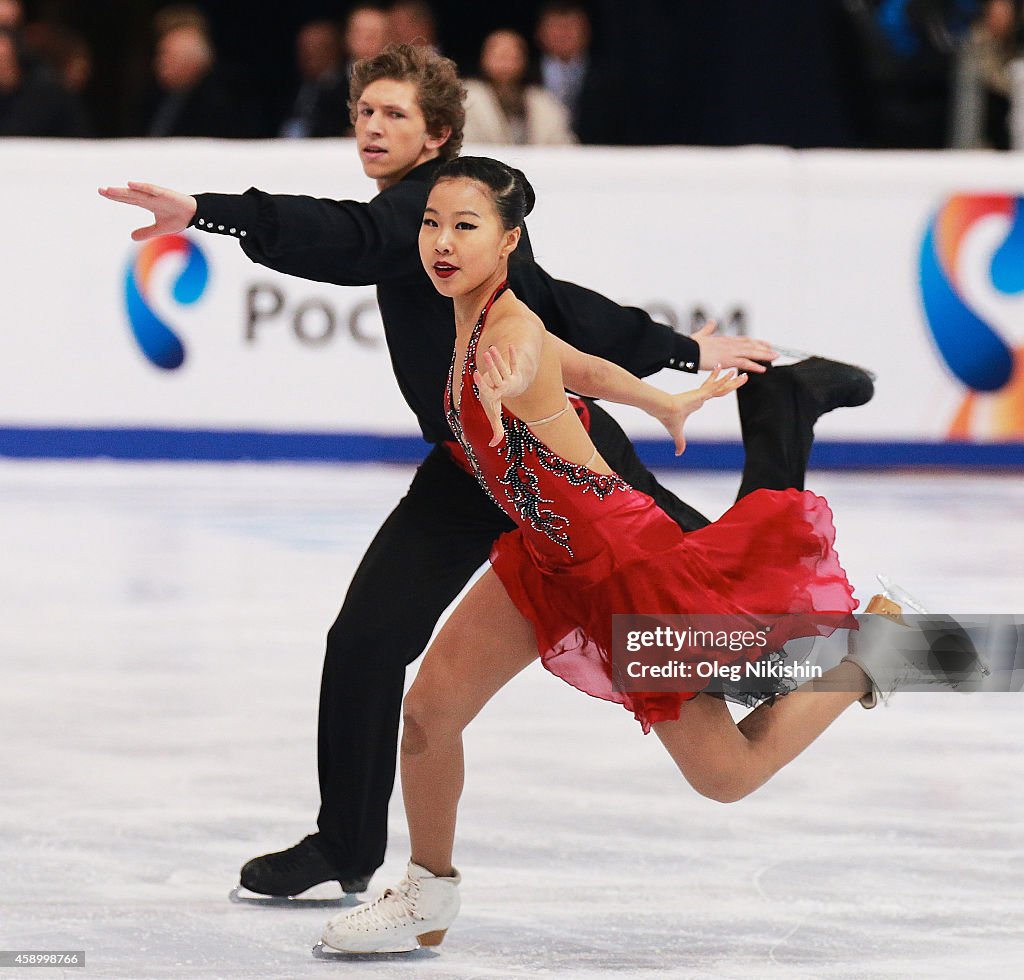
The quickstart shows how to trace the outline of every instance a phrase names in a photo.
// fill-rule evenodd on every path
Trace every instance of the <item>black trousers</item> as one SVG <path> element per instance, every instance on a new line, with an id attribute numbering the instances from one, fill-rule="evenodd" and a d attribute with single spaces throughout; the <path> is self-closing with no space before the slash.
<path id="1" fill-rule="evenodd" d="M 380 529 L 356 571 L 338 617 L 328 633 L 319 709 L 320 842 L 342 876 L 373 873 L 384 861 L 387 835 L 387 812 L 395 777 L 398 735 L 406 667 L 422 653 L 440 616 L 487 558 L 493 541 L 515 525 L 489 500 L 473 478 L 454 463 L 443 448 L 435 447 L 418 468 L 408 491 Z M 814 421 L 790 389 L 783 371 L 769 371 L 766 376 L 754 376 L 741 390 L 740 413 L 747 457 L 740 494 L 760 487 L 802 487 Z M 686 531 L 708 525 L 706 518 L 659 485 L 639 459 L 624 432 L 605 411 L 591 403 L 591 437 L 607 463 L 632 486 L 650 495 Z"/>

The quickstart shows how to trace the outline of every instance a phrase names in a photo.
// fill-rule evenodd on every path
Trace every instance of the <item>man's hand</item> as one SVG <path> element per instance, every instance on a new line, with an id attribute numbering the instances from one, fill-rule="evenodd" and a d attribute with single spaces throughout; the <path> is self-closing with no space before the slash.
<path id="1" fill-rule="evenodd" d="M 178 233 L 185 230 L 197 211 L 197 203 L 194 197 L 155 185 L 128 181 L 127 187 L 109 187 L 99 188 L 99 194 L 106 199 L 143 208 L 151 212 L 155 218 L 153 224 L 136 229 L 130 235 L 134 241 L 145 241 L 159 236 Z"/>
<path id="2" fill-rule="evenodd" d="M 515 348 L 509 345 L 507 361 L 495 346 L 490 346 L 482 355 L 484 371 L 477 369 L 474 373 L 474 382 L 477 386 L 481 403 L 492 426 L 492 438 L 488 445 L 493 446 L 499 445 L 504 437 L 504 428 L 502 420 L 502 399 L 512 397 L 522 393 L 526 386 L 522 372 L 518 369 Z"/>
<path id="3" fill-rule="evenodd" d="M 686 445 L 684 426 L 687 419 L 710 399 L 720 397 L 735 391 L 748 380 L 747 374 L 734 374 L 730 371 L 720 374 L 720 367 L 716 367 L 700 387 L 694 390 L 670 396 L 670 408 L 665 412 L 654 416 L 664 425 L 674 442 L 677 456 L 682 454 Z"/>
<path id="4" fill-rule="evenodd" d="M 765 373 L 765 365 L 757 362 L 771 362 L 780 355 L 767 342 L 744 337 L 713 336 L 717 328 L 717 322 L 709 321 L 690 337 L 698 343 L 700 350 L 699 369 L 704 370 L 715 368 L 734 368 L 741 371 L 757 373 Z"/>

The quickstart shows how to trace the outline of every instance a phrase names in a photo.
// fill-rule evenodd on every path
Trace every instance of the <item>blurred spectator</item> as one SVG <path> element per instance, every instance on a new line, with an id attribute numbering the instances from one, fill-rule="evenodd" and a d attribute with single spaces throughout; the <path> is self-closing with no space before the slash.
<path id="1" fill-rule="evenodd" d="M 438 49 L 436 21 L 430 5 L 420 0 L 400 0 L 390 7 L 390 27 L 392 38 L 395 42 L 416 45 L 423 45 Z"/>
<path id="2" fill-rule="evenodd" d="M 158 40 L 167 34 L 179 28 L 189 27 L 194 28 L 209 38 L 211 31 L 210 24 L 206 15 L 201 8 L 193 4 L 172 4 L 157 11 L 153 16 L 153 34 Z"/>
<path id="3" fill-rule="evenodd" d="M 558 100 L 541 86 L 527 84 L 526 77 L 529 65 L 527 43 L 521 35 L 511 30 L 496 30 L 485 39 L 480 62 L 482 80 L 469 80 L 467 84 L 465 142 L 511 144 L 568 144 L 576 141 L 569 124 L 568 112 Z"/>
<path id="4" fill-rule="evenodd" d="M 206 31 L 196 23 L 179 23 L 163 31 L 157 42 L 153 68 L 158 90 L 155 106 L 146 125 L 146 135 L 153 137 L 183 136 L 198 137 L 230 137 L 252 135 L 245 115 L 217 74 L 214 48 Z"/>
<path id="5" fill-rule="evenodd" d="M 977 86 L 978 113 L 971 145 L 1004 150 L 1010 149 L 1009 117 L 1012 82 L 1010 66 L 1016 55 L 1018 16 L 1013 0 L 987 0 L 966 42 L 961 56 L 966 62 L 973 84 Z"/>
<path id="6" fill-rule="evenodd" d="M 958 47 L 981 0 L 881 0 L 874 11 L 866 0 L 847 0 L 847 6 L 868 11 L 860 17 L 865 41 L 867 84 L 871 105 L 864 141 L 867 145 L 882 148 L 935 149 L 947 146 L 953 106 L 952 77 Z"/>
<path id="7" fill-rule="evenodd" d="M 572 120 L 576 119 L 590 63 L 589 52 L 591 33 L 589 17 L 583 7 L 568 0 L 546 3 L 541 9 L 536 30 L 536 40 L 541 53 L 540 71 L 544 87 L 566 107 Z"/>
<path id="8" fill-rule="evenodd" d="M 91 48 L 83 36 L 69 29 L 62 28 L 55 33 L 50 54 L 52 65 L 59 81 L 67 90 L 80 95 L 86 90 L 92 78 L 93 70 L 93 58 Z"/>
<path id="9" fill-rule="evenodd" d="M 314 137 L 336 137 L 345 135 L 351 131 L 347 109 L 348 85 L 344 70 L 342 37 L 337 25 L 331 21 L 314 21 L 303 26 L 296 37 L 296 56 L 301 82 L 290 110 L 280 129 L 280 136 L 293 138 Z"/>
<path id="10" fill-rule="evenodd" d="M 90 46 L 82 35 L 58 23 L 46 22 L 36 22 L 29 25 L 24 32 L 25 43 L 47 68 L 55 80 L 67 90 L 81 96 L 93 77 L 93 58 Z"/>
<path id="11" fill-rule="evenodd" d="M 10 29 L 0 29 L 0 136 L 47 137 L 79 137 L 88 135 L 88 126 L 78 99 L 48 77 L 46 73 L 29 67 L 19 40 Z"/>
<path id="12" fill-rule="evenodd" d="M 374 57 L 380 53 L 390 40 L 391 23 L 388 14 L 381 8 L 373 5 L 365 4 L 357 6 L 351 10 L 345 22 L 344 43 L 346 61 L 345 70 L 346 85 L 351 73 L 353 64 L 357 61 Z"/>
<path id="13" fill-rule="evenodd" d="M 0 29 L 4 29 L 12 31 L 16 31 L 23 25 L 24 19 L 24 9 L 21 0 L 0 0 Z"/>
<path id="14" fill-rule="evenodd" d="M 878 7 L 877 20 L 894 52 L 901 57 L 912 57 L 928 47 L 941 51 L 951 51 L 957 39 L 965 34 L 978 9 L 980 0 L 882 0 Z"/>
<path id="15" fill-rule="evenodd" d="M 44 72 L 54 81 L 78 100 L 84 135 L 95 136 L 95 130 L 85 108 L 84 97 L 91 81 L 93 72 L 93 58 L 90 46 L 82 35 L 58 23 L 41 21 L 30 23 L 23 32 L 24 43 L 35 59 L 34 70 Z"/>

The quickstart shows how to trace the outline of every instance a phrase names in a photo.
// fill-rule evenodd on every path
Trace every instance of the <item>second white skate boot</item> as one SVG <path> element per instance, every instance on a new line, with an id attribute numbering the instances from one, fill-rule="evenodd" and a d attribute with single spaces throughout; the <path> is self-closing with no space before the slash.
<path id="1" fill-rule="evenodd" d="M 325 926 L 320 943 L 314 949 L 314 955 L 320 957 L 349 953 L 379 953 L 410 952 L 422 946 L 435 946 L 441 943 L 447 930 L 458 914 L 460 903 L 458 888 L 461 878 L 457 870 L 452 877 L 437 877 L 418 865 L 410 863 L 405 877 L 395 889 L 388 889 L 374 901 L 334 916 Z"/>
<path id="2" fill-rule="evenodd" d="M 869 678 L 873 689 L 859 700 L 865 708 L 874 708 L 879 700 L 886 701 L 898 688 L 924 690 L 942 687 L 955 690 L 989 673 L 979 656 L 972 639 L 959 623 L 948 617 L 917 615 L 905 616 L 902 606 L 887 595 L 875 595 L 867 606 L 868 616 L 858 616 L 859 630 L 849 632 L 847 660 L 857 664 Z"/>

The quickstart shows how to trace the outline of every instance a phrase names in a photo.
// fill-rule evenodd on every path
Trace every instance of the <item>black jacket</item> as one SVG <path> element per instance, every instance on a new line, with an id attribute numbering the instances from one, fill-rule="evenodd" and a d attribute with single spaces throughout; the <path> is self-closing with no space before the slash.
<path id="1" fill-rule="evenodd" d="M 455 339 L 453 303 L 435 290 L 420 262 L 417 239 L 429 189 L 441 160 L 432 160 L 414 169 L 404 179 L 366 203 L 267 194 L 253 188 L 242 195 L 200 194 L 192 228 L 236 237 L 251 260 L 275 270 L 309 280 L 345 285 L 375 285 L 391 359 L 400 390 L 415 414 L 427 442 L 448 441 L 452 436 L 443 412 L 443 396 Z M 509 279 L 514 293 L 535 312 L 552 332 L 579 349 L 619 364 L 641 377 L 667 366 L 695 372 L 700 354 L 697 343 L 652 320 L 643 310 L 622 307 L 601 295 L 568 282 L 554 280 L 535 263 L 526 231 L 509 265 Z"/>

